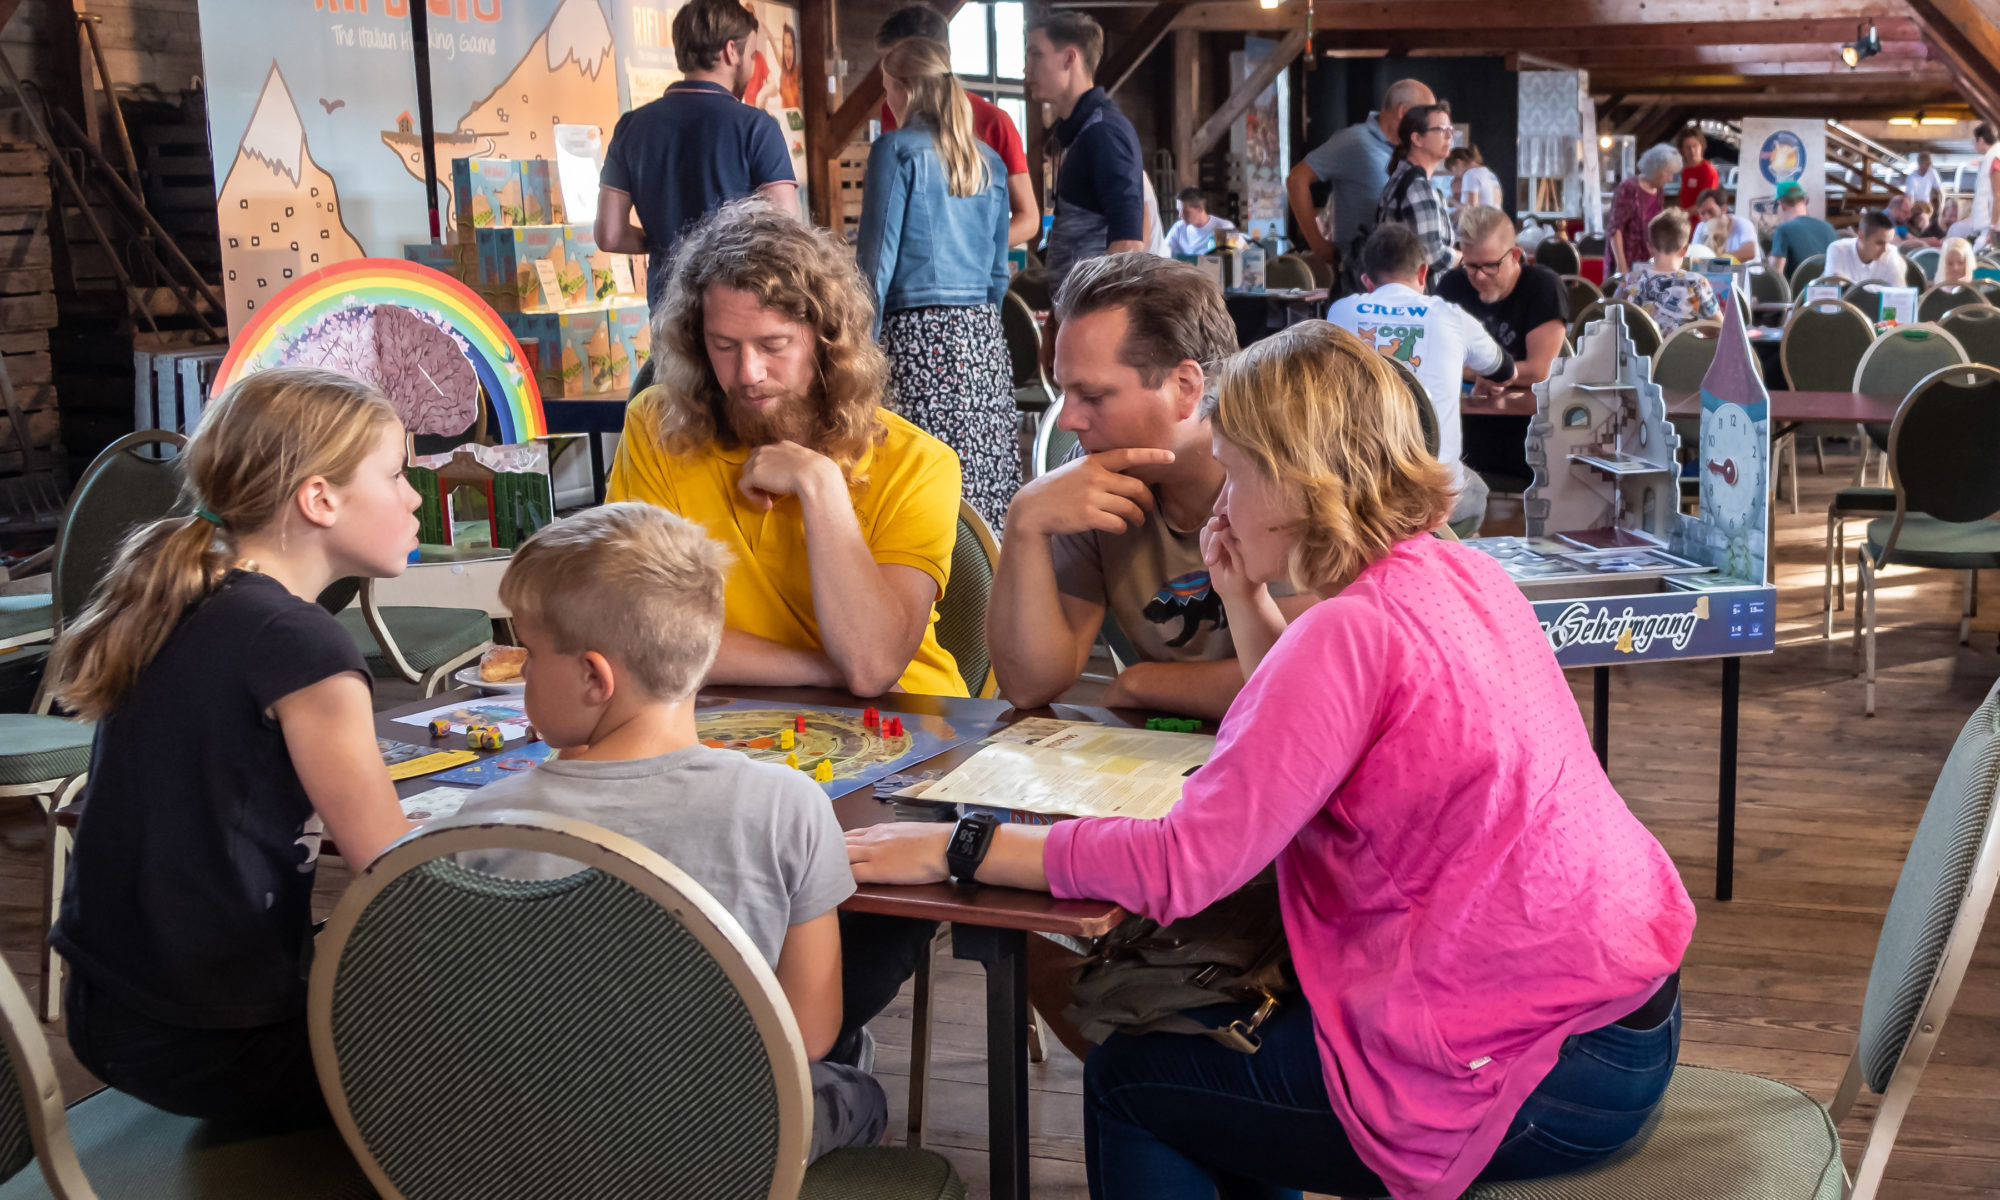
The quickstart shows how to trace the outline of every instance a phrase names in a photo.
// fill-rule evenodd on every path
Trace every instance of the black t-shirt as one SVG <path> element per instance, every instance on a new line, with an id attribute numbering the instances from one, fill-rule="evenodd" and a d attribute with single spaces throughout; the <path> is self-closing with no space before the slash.
<path id="1" fill-rule="evenodd" d="M 1553 320 L 1568 323 L 1567 297 L 1560 277 L 1551 269 L 1532 263 L 1523 263 L 1520 277 L 1513 291 L 1492 306 L 1483 302 L 1461 266 L 1442 275 L 1436 293 L 1476 317 L 1500 345 L 1518 362 L 1527 358 L 1527 333 Z"/>
<path id="2" fill-rule="evenodd" d="M 321 827 L 292 764 L 280 725 L 268 710 L 283 697 L 345 671 L 368 675 L 362 655 L 341 625 L 316 604 L 299 599 L 267 575 L 234 571 L 183 617 L 120 704 L 96 729 L 86 801 L 53 942 L 86 980 L 157 1021 L 192 1028 L 246 1028 L 293 1019 L 303 1013 L 311 958 L 311 899 Z"/>

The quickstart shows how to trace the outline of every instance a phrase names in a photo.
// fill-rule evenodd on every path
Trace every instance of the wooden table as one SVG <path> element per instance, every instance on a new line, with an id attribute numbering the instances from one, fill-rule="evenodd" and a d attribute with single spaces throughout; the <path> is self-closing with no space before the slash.
<path id="1" fill-rule="evenodd" d="M 841 907 L 853 911 L 949 922 L 954 957 L 981 963 L 986 972 L 987 1008 L 990 1193 L 996 1200 L 1027 1200 L 1029 1193 L 1026 949 L 1029 933 L 1058 933 L 1085 940 L 1106 934 L 1128 915 L 1119 905 L 1104 901 L 1058 899 L 1046 894 L 1001 887 L 966 889 L 945 883 L 910 887 L 865 885 Z M 867 702 L 834 689 L 782 688 L 723 688 L 707 693 L 790 705 L 875 706 L 883 711 L 1009 723 L 1027 716 L 1048 716 L 1126 726 L 1142 723 L 1146 715 L 1062 706 L 1021 712 L 1002 701 L 891 694 Z M 478 697 L 471 689 L 457 689 L 376 715 L 378 736 L 420 745 L 431 742 L 424 728 L 396 722 L 395 718 Z M 897 819 L 891 805 L 876 801 L 872 785 L 837 798 L 832 805 L 844 830 Z M 921 767 L 948 769 L 977 751 L 967 744 L 927 760 Z M 405 797 L 435 786 L 427 776 L 397 782 L 398 794 Z M 441 748 L 464 749 L 462 734 L 437 742 Z"/>
<path id="2" fill-rule="evenodd" d="M 1811 421 L 1844 424 L 1891 423 L 1903 397 L 1844 392 L 1773 390 L 1768 393 L 1774 438 L 1783 436 L 1798 425 Z M 1510 390 L 1494 398 L 1467 396 L 1460 401 L 1460 414 L 1476 416 L 1535 416 L 1536 402 L 1532 391 Z M 1664 395 L 1669 418 L 1694 418 L 1700 416 L 1700 392 L 1665 390 Z"/>

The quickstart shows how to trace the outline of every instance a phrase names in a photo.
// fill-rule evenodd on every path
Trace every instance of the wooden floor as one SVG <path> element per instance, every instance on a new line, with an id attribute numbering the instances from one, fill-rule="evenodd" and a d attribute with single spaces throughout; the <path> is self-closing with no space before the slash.
<path id="1" fill-rule="evenodd" d="M 1881 593 L 1881 716 L 1864 719 L 1857 654 L 1844 628 L 1831 643 L 1820 639 L 1824 504 L 1853 462 L 1830 458 L 1827 477 L 1805 474 L 1803 512 L 1779 515 L 1780 648 L 1743 668 L 1736 900 L 1712 901 L 1720 666 L 1713 663 L 1613 670 L 1610 777 L 1678 862 L 1701 915 L 1684 973 L 1687 1062 L 1762 1073 L 1829 1100 L 1852 1045 L 1879 924 L 1922 805 L 1959 726 L 2000 674 L 1994 633 L 1976 633 L 1969 649 L 1955 641 L 1961 575 L 1891 571 Z M 2000 1184 L 2000 922 L 1986 936 L 1903 1129 L 1883 1196 L 1919 1200 L 1994 1196 Z M 983 994 L 979 975 L 941 954 L 928 1142 L 954 1160 L 976 1198 L 986 1195 Z M 1048 1063 L 1031 1068 L 1034 1194 L 1054 1200 L 1084 1196 L 1079 1063 L 1052 1043 Z M 32 990 L 37 914 L 39 821 L 18 806 L 0 814 L 0 949 Z M 875 1026 L 896 1129 L 903 1124 L 909 1019 L 907 994 Z M 1866 1102 L 1844 1128 L 1852 1164 L 1873 1105 Z M 91 1082 L 64 1054 L 65 1084 L 73 1097 Z M 321 871 L 321 898 L 329 904 L 344 880 L 332 866 Z M 1586 713 L 1590 675 L 1579 671 L 1572 678 Z"/>

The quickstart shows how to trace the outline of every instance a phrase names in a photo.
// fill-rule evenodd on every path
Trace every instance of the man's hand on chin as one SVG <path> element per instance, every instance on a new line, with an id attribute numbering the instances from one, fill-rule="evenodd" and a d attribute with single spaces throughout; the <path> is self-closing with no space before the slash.
<path id="1" fill-rule="evenodd" d="M 758 508 L 768 511 L 779 497 L 789 495 L 803 496 L 812 489 L 841 478 L 839 467 L 824 455 L 791 441 L 783 441 L 756 447 L 745 462 L 738 483 L 739 490 Z"/>

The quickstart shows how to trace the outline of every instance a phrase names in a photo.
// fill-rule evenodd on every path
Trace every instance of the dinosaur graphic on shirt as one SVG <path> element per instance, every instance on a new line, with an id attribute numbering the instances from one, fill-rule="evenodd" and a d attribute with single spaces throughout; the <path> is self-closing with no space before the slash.
<path id="1" fill-rule="evenodd" d="M 1175 648 L 1186 645 L 1198 632 L 1202 622 L 1207 621 L 1217 630 L 1227 628 L 1227 617 L 1220 597 L 1211 587 L 1207 570 L 1196 570 L 1171 579 L 1143 609 L 1144 618 L 1156 625 L 1166 625 L 1178 618 L 1183 622 L 1181 632 L 1165 644 Z"/>
<path id="2" fill-rule="evenodd" d="M 1426 331 L 1422 325 L 1379 325 L 1358 327 L 1357 336 L 1371 343 L 1381 355 L 1399 360 L 1414 368 L 1420 367 L 1423 361 L 1417 351 Z"/>

